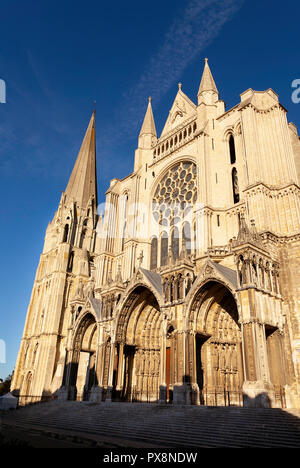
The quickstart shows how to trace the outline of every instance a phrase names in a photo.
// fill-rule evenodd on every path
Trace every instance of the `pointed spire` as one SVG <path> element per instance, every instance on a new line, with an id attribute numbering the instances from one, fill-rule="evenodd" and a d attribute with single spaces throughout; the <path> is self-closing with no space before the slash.
<path id="1" fill-rule="evenodd" d="M 151 96 L 147 99 L 149 100 L 148 105 L 146 112 L 141 130 L 139 136 L 146 134 L 150 134 L 156 137 L 157 136 L 156 131 L 154 119 L 152 110 L 151 101 Z"/>
<path id="2" fill-rule="evenodd" d="M 95 109 L 94 109 L 87 129 L 79 152 L 65 192 L 66 198 L 66 202 L 73 200 L 77 202 L 81 208 L 85 208 L 90 198 L 93 196 L 97 205 L 97 187 L 96 164 L 95 126 Z"/>
<path id="3" fill-rule="evenodd" d="M 214 81 L 210 68 L 208 64 L 208 60 L 209 59 L 205 58 L 205 64 L 202 76 L 201 82 L 199 87 L 198 96 L 204 91 L 213 91 L 217 94 L 218 94 L 218 90 Z"/>
<path id="4" fill-rule="evenodd" d="M 251 228 L 250 230 L 246 222 L 244 213 L 241 213 L 239 219 L 239 231 L 236 239 L 233 239 L 232 244 L 233 247 L 237 247 L 241 245 L 246 243 L 250 243 L 255 246 L 261 248 L 265 249 L 263 245 L 262 241 L 258 233 L 257 233 L 254 220 L 251 220 Z"/>

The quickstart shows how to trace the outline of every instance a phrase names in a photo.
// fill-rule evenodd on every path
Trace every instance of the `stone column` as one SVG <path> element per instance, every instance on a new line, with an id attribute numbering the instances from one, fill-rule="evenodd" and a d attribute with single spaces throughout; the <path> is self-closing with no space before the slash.
<path id="1" fill-rule="evenodd" d="M 243 353 L 244 375 L 243 394 L 244 406 L 261 407 L 270 407 L 273 396 L 273 389 L 271 383 L 269 382 L 268 365 L 266 361 L 266 349 L 264 335 L 264 326 L 256 319 L 251 319 L 242 323 L 242 343 Z"/>
<path id="2" fill-rule="evenodd" d="M 90 401 L 97 402 L 101 402 L 102 400 L 102 393 L 103 388 L 102 386 L 103 364 L 103 360 L 102 349 L 101 345 L 103 337 L 103 328 L 102 326 L 99 330 L 98 342 L 97 345 L 95 363 L 95 372 L 96 382 L 94 382 L 94 384 L 91 389 L 90 396 Z"/>
<path id="3" fill-rule="evenodd" d="M 76 400 L 77 393 L 76 384 L 78 368 L 79 358 L 79 351 L 71 350 L 70 350 L 68 354 L 67 368 L 68 374 L 68 379 L 66 385 L 66 386 L 68 390 L 68 399 L 72 400 Z"/>
<path id="4" fill-rule="evenodd" d="M 109 367 L 108 384 L 106 398 L 105 402 L 109 403 L 110 402 L 112 401 L 113 379 L 113 375 L 114 367 L 115 356 L 117 352 L 117 343 L 111 343 L 110 356 Z"/>
<path id="5" fill-rule="evenodd" d="M 174 335 L 174 340 L 177 350 L 177 380 L 174 384 L 173 393 L 173 400 L 174 404 L 185 404 L 190 403 L 190 382 L 187 381 L 189 376 L 186 375 L 186 331 L 182 330 L 178 330 Z"/>
<path id="6" fill-rule="evenodd" d="M 119 346 L 118 359 L 117 377 L 116 382 L 116 396 L 119 401 L 121 398 L 123 388 L 124 374 L 124 365 L 125 361 L 124 356 L 124 343 L 122 342 L 123 343 L 119 343 L 118 348 Z"/>
<path id="7" fill-rule="evenodd" d="M 66 350 L 65 363 L 63 375 L 62 385 L 60 389 L 58 391 L 58 400 L 68 400 L 69 396 L 70 375 L 71 371 L 72 354 L 72 350 Z"/>
<path id="8" fill-rule="evenodd" d="M 162 329 L 160 341 L 161 345 L 160 350 L 160 371 L 159 394 L 159 403 L 161 404 L 165 404 L 166 402 L 167 395 L 166 380 L 166 348 L 167 342 L 166 338 L 167 330 L 167 321 L 168 320 L 164 319 L 161 329 Z"/>
<path id="9" fill-rule="evenodd" d="M 193 404 L 200 405 L 200 400 L 199 387 L 197 381 L 197 370 L 196 365 L 197 367 L 196 360 L 197 360 L 196 355 L 196 336 L 195 331 L 188 331 L 186 336 L 187 340 L 187 344 L 186 349 L 187 347 L 186 371 L 186 375 L 190 375 L 190 383 L 191 403 Z"/>

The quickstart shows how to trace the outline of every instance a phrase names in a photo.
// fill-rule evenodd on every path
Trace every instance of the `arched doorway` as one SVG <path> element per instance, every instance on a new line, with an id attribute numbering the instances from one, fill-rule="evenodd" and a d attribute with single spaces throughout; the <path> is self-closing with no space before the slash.
<path id="1" fill-rule="evenodd" d="M 161 348 L 160 344 L 161 336 L 161 323 L 162 319 L 157 300 L 153 294 L 145 287 L 139 286 L 130 294 L 120 314 L 117 327 L 117 359 L 118 375 L 116 381 L 115 395 L 117 392 L 122 401 L 136 401 L 151 402 L 158 401 L 159 397 Z"/>
<path id="2" fill-rule="evenodd" d="M 97 383 L 95 368 L 96 362 L 96 353 L 97 327 L 95 319 L 92 314 L 88 313 L 82 319 L 77 329 L 74 340 L 74 344 L 72 358 L 70 378 L 70 385 L 73 392 L 72 399 L 81 400 L 88 400 L 90 395 L 90 391 L 93 385 Z"/>
<path id="3" fill-rule="evenodd" d="M 218 282 L 208 281 L 198 292 L 193 301 L 190 314 L 190 326 L 194 333 L 194 352 L 195 359 L 193 373 L 195 386 L 198 392 L 197 404 L 219 406 L 242 405 L 243 400 L 242 395 L 243 374 L 242 353 L 242 337 L 238 317 L 237 305 L 233 296 L 227 287 Z"/>

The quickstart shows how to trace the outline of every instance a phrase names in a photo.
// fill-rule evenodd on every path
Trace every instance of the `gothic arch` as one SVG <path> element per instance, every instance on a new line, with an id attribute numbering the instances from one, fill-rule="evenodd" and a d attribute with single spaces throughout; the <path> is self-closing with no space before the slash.
<path id="1" fill-rule="evenodd" d="M 180 244 L 180 232 L 177 226 L 173 226 L 170 231 L 170 244 L 172 251 L 173 257 L 176 261 L 179 257 L 180 251 L 181 251 Z"/>
<path id="2" fill-rule="evenodd" d="M 78 310 L 80 309 L 80 311 L 78 315 L 74 324 L 73 331 L 73 343 L 77 333 L 79 332 L 79 329 L 85 317 L 91 315 L 97 327 L 97 323 L 98 319 L 95 313 L 92 309 L 88 308 L 89 309 L 79 307 Z"/>
<path id="3" fill-rule="evenodd" d="M 199 273 L 186 297 L 185 309 L 186 323 L 187 328 L 189 325 L 189 319 L 193 302 L 199 291 L 204 288 L 207 283 L 214 282 L 219 284 L 227 289 L 232 295 L 234 299 L 237 306 L 238 314 L 238 321 L 240 318 L 241 312 L 241 307 L 238 296 L 236 290 L 237 285 L 232 284 L 232 283 L 220 274 L 215 271 L 214 267 L 210 265 L 209 261 L 203 268 L 202 272 Z"/>
<path id="4" fill-rule="evenodd" d="M 184 221 L 183 225 L 182 226 L 182 233 L 181 237 L 182 241 L 182 245 L 184 243 L 188 254 L 190 254 L 192 250 L 192 242 L 193 242 L 192 238 L 192 234 L 191 223 L 188 221 Z M 196 234 L 196 229 L 194 228 L 195 229 L 193 233 Z"/>
<path id="5" fill-rule="evenodd" d="M 229 147 L 230 158 L 230 162 L 231 164 L 235 164 L 236 162 L 236 151 L 235 138 L 233 134 L 230 134 L 228 141 Z"/>
<path id="6" fill-rule="evenodd" d="M 118 317 L 116 328 L 118 381 L 118 390 L 122 399 L 129 401 L 154 401 L 158 400 L 159 394 L 161 331 L 163 319 L 158 302 L 152 292 L 147 288 L 143 286 L 137 286 L 131 292 L 126 299 Z"/>
<path id="7" fill-rule="evenodd" d="M 158 240 L 157 236 L 153 235 L 151 239 L 150 250 L 150 270 L 154 270 L 157 268 L 158 264 Z"/>
<path id="8" fill-rule="evenodd" d="M 160 247 L 160 255 L 159 262 L 160 266 L 165 266 L 167 262 L 168 253 L 169 243 L 169 239 L 167 231 L 163 230 L 160 235 L 159 239 Z"/>
<path id="9" fill-rule="evenodd" d="M 234 131 L 235 135 L 239 135 L 243 132 L 242 131 L 241 121 L 239 121 L 235 124 L 234 129 Z"/>
<path id="10" fill-rule="evenodd" d="M 115 337 L 116 341 L 119 341 L 121 336 L 121 330 L 124 326 L 124 322 L 131 312 L 130 312 L 135 306 L 142 296 L 143 297 L 148 294 L 148 296 L 153 296 L 154 300 L 157 304 L 158 309 L 160 309 L 162 300 L 158 295 L 156 291 L 147 284 L 143 282 L 138 282 L 131 286 L 123 297 L 123 299 L 118 309 L 116 320 L 116 335 Z"/>
<path id="11" fill-rule="evenodd" d="M 165 162 L 165 163 L 162 167 L 159 173 L 157 173 L 155 179 L 153 180 L 150 192 L 150 199 L 152 202 L 152 200 L 154 196 L 157 185 L 163 178 L 173 166 L 175 166 L 181 162 L 190 162 L 196 165 L 197 167 L 197 161 L 195 157 L 196 156 L 188 155 L 181 155 L 176 157 L 170 162 L 169 160 Z"/>
<path id="12" fill-rule="evenodd" d="M 209 312 L 214 302 L 223 300 L 225 296 L 232 296 L 232 306 L 234 303 L 234 319 L 238 324 L 239 320 L 239 316 L 238 307 L 236 301 L 236 296 L 225 283 L 218 279 L 207 278 L 202 284 L 197 287 L 196 292 L 192 294 L 192 299 L 190 302 L 190 306 L 186 314 L 188 327 L 195 329 L 200 326 L 203 332 L 206 332 L 209 327 L 207 321 Z M 196 317 L 197 308 L 201 308 L 201 317 Z"/>
<path id="13" fill-rule="evenodd" d="M 94 314 L 87 310 L 80 314 L 73 332 L 72 349 L 72 353 L 70 365 L 70 384 L 72 391 L 71 398 L 79 400 L 85 400 L 89 399 L 90 392 L 93 385 L 97 384 L 96 368 L 96 353 L 98 334 L 97 322 Z"/>
<path id="14" fill-rule="evenodd" d="M 193 377 L 194 383 L 198 393 L 199 402 L 206 405 L 214 405 L 218 406 L 243 404 L 242 387 L 244 380 L 242 349 L 242 331 L 239 321 L 238 308 L 234 297 L 228 288 L 220 282 L 211 280 L 205 282 L 197 291 L 193 298 L 187 319 L 189 328 L 194 338 L 195 362 L 190 365 L 190 372 Z"/>
<path id="15" fill-rule="evenodd" d="M 132 293 L 134 293 L 136 289 L 143 288 L 147 289 L 153 294 L 159 305 L 161 305 L 162 301 L 162 299 L 155 290 L 144 281 L 138 280 L 133 284 L 129 284 L 127 288 L 122 295 L 122 296 L 115 310 L 116 329 L 117 331 L 117 327 L 119 320 L 120 317 L 123 312 L 124 307 L 128 307 L 127 306 L 132 300 Z"/>

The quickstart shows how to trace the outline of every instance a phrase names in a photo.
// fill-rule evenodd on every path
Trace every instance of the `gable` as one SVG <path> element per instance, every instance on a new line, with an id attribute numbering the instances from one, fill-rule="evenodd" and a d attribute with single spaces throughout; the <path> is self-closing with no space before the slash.
<path id="1" fill-rule="evenodd" d="M 181 125 L 186 121 L 196 116 L 196 105 L 179 89 L 172 106 L 168 117 L 164 127 L 160 138 L 174 131 L 177 127 Z"/>

